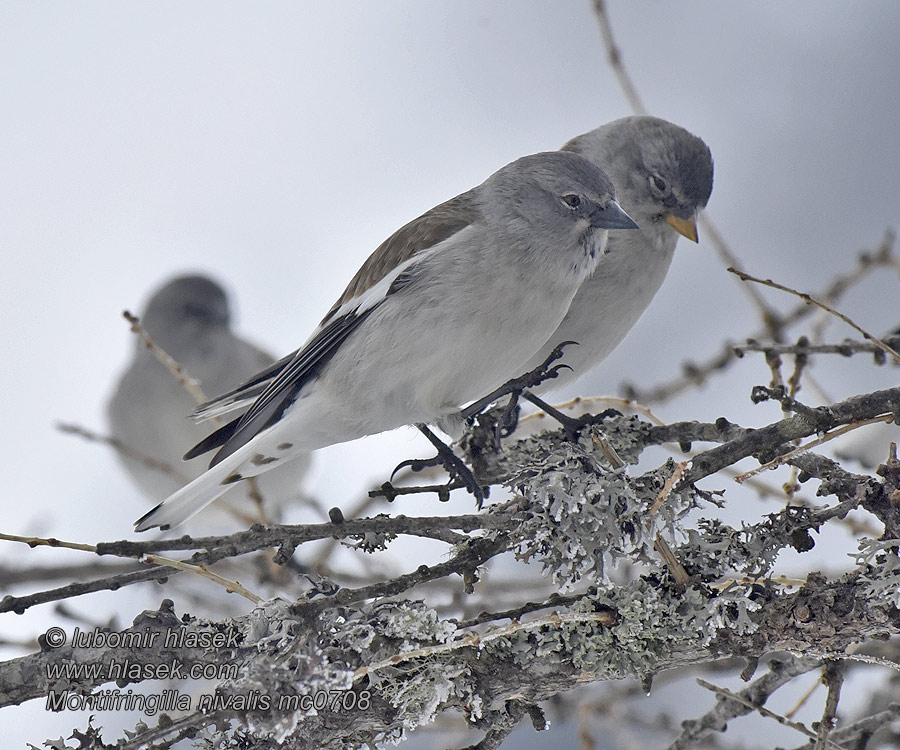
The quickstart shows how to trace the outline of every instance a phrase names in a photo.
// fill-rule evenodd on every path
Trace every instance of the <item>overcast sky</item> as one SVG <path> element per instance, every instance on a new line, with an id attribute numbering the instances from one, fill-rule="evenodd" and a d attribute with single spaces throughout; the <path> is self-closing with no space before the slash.
<path id="1" fill-rule="evenodd" d="M 103 404 L 132 348 L 122 309 L 139 310 L 153 286 L 176 272 L 201 269 L 217 276 L 237 298 L 240 331 L 282 356 L 303 342 L 362 261 L 391 232 L 433 205 L 478 184 L 497 168 L 521 155 L 547 149 L 630 111 L 607 65 L 589 0 L 557 2 L 409 0 L 405 2 L 7 2 L 0 4 L 0 237 L 5 265 L 0 281 L 4 480 L 3 531 L 52 534 L 88 541 L 125 537 L 145 506 L 105 450 L 56 433 L 53 422 L 64 420 L 103 430 Z M 900 219 L 900 4 L 893 2 L 756 2 L 612 0 L 611 15 L 624 56 L 649 109 L 705 138 L 715 158 L 715 187 L 708 209 L 748 269 L 813 292 Z M 576 392 L 612 394 L 623 379 L 647 384 L 676 371 L 680 360 L 713 352 L 722 337 L 746 335 L 754 325 L 753 310 L 702 239 L 699 248 L 682 241 L 663 290 L 624 346 Z M 428 452 L 409 430 L 322 452 L 310 489 L 339 505 L 406 456 Z M 877 333 L 898 322 L 896 279 L 847 299 L 853 315 Z M 713 387 L 696 403 L 705 416 L 751 417 L 721 400 Z M 345 468 L 365 455 L 378 459 L 358 475 Z M 3 547 L 0 559 L 20 559 L 26 552 Z"/>

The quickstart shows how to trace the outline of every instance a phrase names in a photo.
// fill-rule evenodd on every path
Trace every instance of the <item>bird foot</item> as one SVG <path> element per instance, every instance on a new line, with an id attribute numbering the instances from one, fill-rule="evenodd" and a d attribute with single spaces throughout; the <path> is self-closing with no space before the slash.
<path id="1" fill-rule="evenodd" d="M 469 492 L 475 497 L 480 510 L 487 495 L 486 488 L 482 488 L 477 482 L 471 469 L 445 444 L 425 425 L 421 424 L 416 426 L 435 448 L 438 453 L 434 460 L 441 462 L 451 478 L 451 485 L 455 479 Z"/>
<path id="2" fill-rule="evenodd" d="M 490 489 L 479 486 L 470 468 L 425 425 L 419 424 L 418 428 L 425 435 L 438 452 L 432 459 L 412 459 L 406 460 L 397 465 L 391 474 L 390 481 L 385 483 L 379 488 L 369 493 L 371 497 L 385 497 L 390 503 L 399 495 L 436 492 L 441 502 L 449 500 L 449 492 L 455 489 L 464 488 L 474 496 L 480 509 Z M 450 481 L 445 485 L 430 485 L 419 487 L 395 487 L 391 482 L 399 471 L 409 468 L 413 473 L 439 466 L 443 467 L 450 476 Z"/>
<path id="3" fill-rule="evenodd" d="M 572 369 L 563 363 L 551 367 L 552 364 L 563 356 L 565 347 L 571 345 L 579 345 L 574 341 L 565 341 L 560 343 L 540 365 L 521 376 L 511 379 L 487 396 L 475 402 L 461 411 L 461 418 L 468 421 L 485 410 L 490 404 L 506 395 L 510 395 L 510 399 L 503 411 L 497 424 L 497 438 L 507 437 L 513 433 L 517 425 L 519 411 L 518 400 L 528 388 L 533 388 L 545 381 L 556 377 L 563 368 Z"/>

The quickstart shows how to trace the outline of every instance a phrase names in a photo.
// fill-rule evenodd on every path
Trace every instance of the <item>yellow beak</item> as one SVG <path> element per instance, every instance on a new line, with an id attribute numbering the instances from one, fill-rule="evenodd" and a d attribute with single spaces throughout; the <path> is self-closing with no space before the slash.
<path id="1" fill-rule="evenodd" d="M 696 220 L 696 216 L 692 216 L 688 219 L 683 219 L 673 214 L 669 214 L 664 217 L 666 222 L 681 235 L 694 242 L 698 242 L 698 234 Z"/>

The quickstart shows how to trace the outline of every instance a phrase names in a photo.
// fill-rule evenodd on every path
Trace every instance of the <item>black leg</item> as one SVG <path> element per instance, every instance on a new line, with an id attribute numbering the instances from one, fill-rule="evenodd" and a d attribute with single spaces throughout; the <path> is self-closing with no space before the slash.
<path id="1" fill-rule="evenodd" d="M 512 396 L 510 402 L 503 415 L 511 414 L 516 406 L 518 399 L 525 389 L 534 387 L 545 381 L 556 377 L 562 368 L 572 369 L 563 363 L 550 368 L 551 364 L 562 357 L 566 346 L 579 344 L 574 341 L 564 341 L 558 345 L 542 363 L 531 371 L 519 377 L 509 380 L 492 393 L 462 410 L 461 414 L 464 419 L 469 419 L 482 412 L 485 408 L 498 399 L 506 395 Z M 514 423 L 506 434 L 511 434 L 515 427 Z"/>
<path id="2" fill-rule="evenodd" d="M 457 478 L 476 499 L 479 508 L 482 507 L 485 496 L 484 490 L 477 482 L 472 472 L 465 463 L 424 424 L 416 424 L 418 428 L 432 444 L 437 451 L 437 459 L 442 463 L 452 478 Z"/>
<path id="3" fill-rule="evenodd" d="M 613 416 L 618 416 L 622 414 L 614 409 L 608 409 L 599 414 L 586 414 L 579 418 L 569 417 L 530 392 L 526 391 L 521 397 L 529 401 L 560 423 L 564 428 L 570 439 L 575 439 L 579 430 L 587 424 L 601 423 L 606 419 Z"/>

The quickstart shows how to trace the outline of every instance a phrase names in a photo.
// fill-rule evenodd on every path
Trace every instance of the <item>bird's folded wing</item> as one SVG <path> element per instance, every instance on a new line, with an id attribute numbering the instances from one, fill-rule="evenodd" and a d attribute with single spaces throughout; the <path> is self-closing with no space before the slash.
<path id="1" fill-rule="evenodd" d="M 221 449 L 209 464 L 211 468 L 239 448 L 266 427 L 275 422 L 293 401 L 311 376 L 326 363 L 337 350 L 341 342 L 372 313 L 377 306 L 373 306 L 359 315 L 354 311 L 333 319 L 329 324 L 319 329 L 317 333 L 267 385 L 243 416 L 224 426 L 196 446 L 184 458 L 192 458 L 220 445 Z"/>
<path id="2" fill-rule="evenodd" d="M 215 431 L 185 455 L 185 459 L 193 458 L 215 448 L 221 447 L 210 463 L 211 467 L 236 451 L 263 430 L 275 423 L 296 398 L 303 387 L 334 355 L 343 341 L 387 298 L 413 283 L 417 266 L 440 250 L 442 244 L 482 217 L 469 191 L 432 209 L 398 230 L 369 257 L 317 330 L 300 350 L 274 364 L 241 386 L 200 407 L 194 414 L 204 419 L 237 410 L 255 399 L 243 415 Z"/>
<path id="3" fill-rule="evenodd" d="M 202 404 L 190 415 L 192 420 L 198 423 L 223 416 L 242 409 L 246 410 L 280 372 L 295 358 L 299 351 L 297 350 L 270 365 L 239 386 Z"/>
<path id="4" fill-rule="evenodd" d="M 360 297 L 366 292 L 399 268 L 404 267 L 418 255 L 436 246 L 479 219 L 481 215 L 475 203 L 471 190 L 430 209 L 416 219 L 403 226 L 387 239 L 368 257 L 324 319 L 323 324 L 336 314 L 347 304 Z"/>

